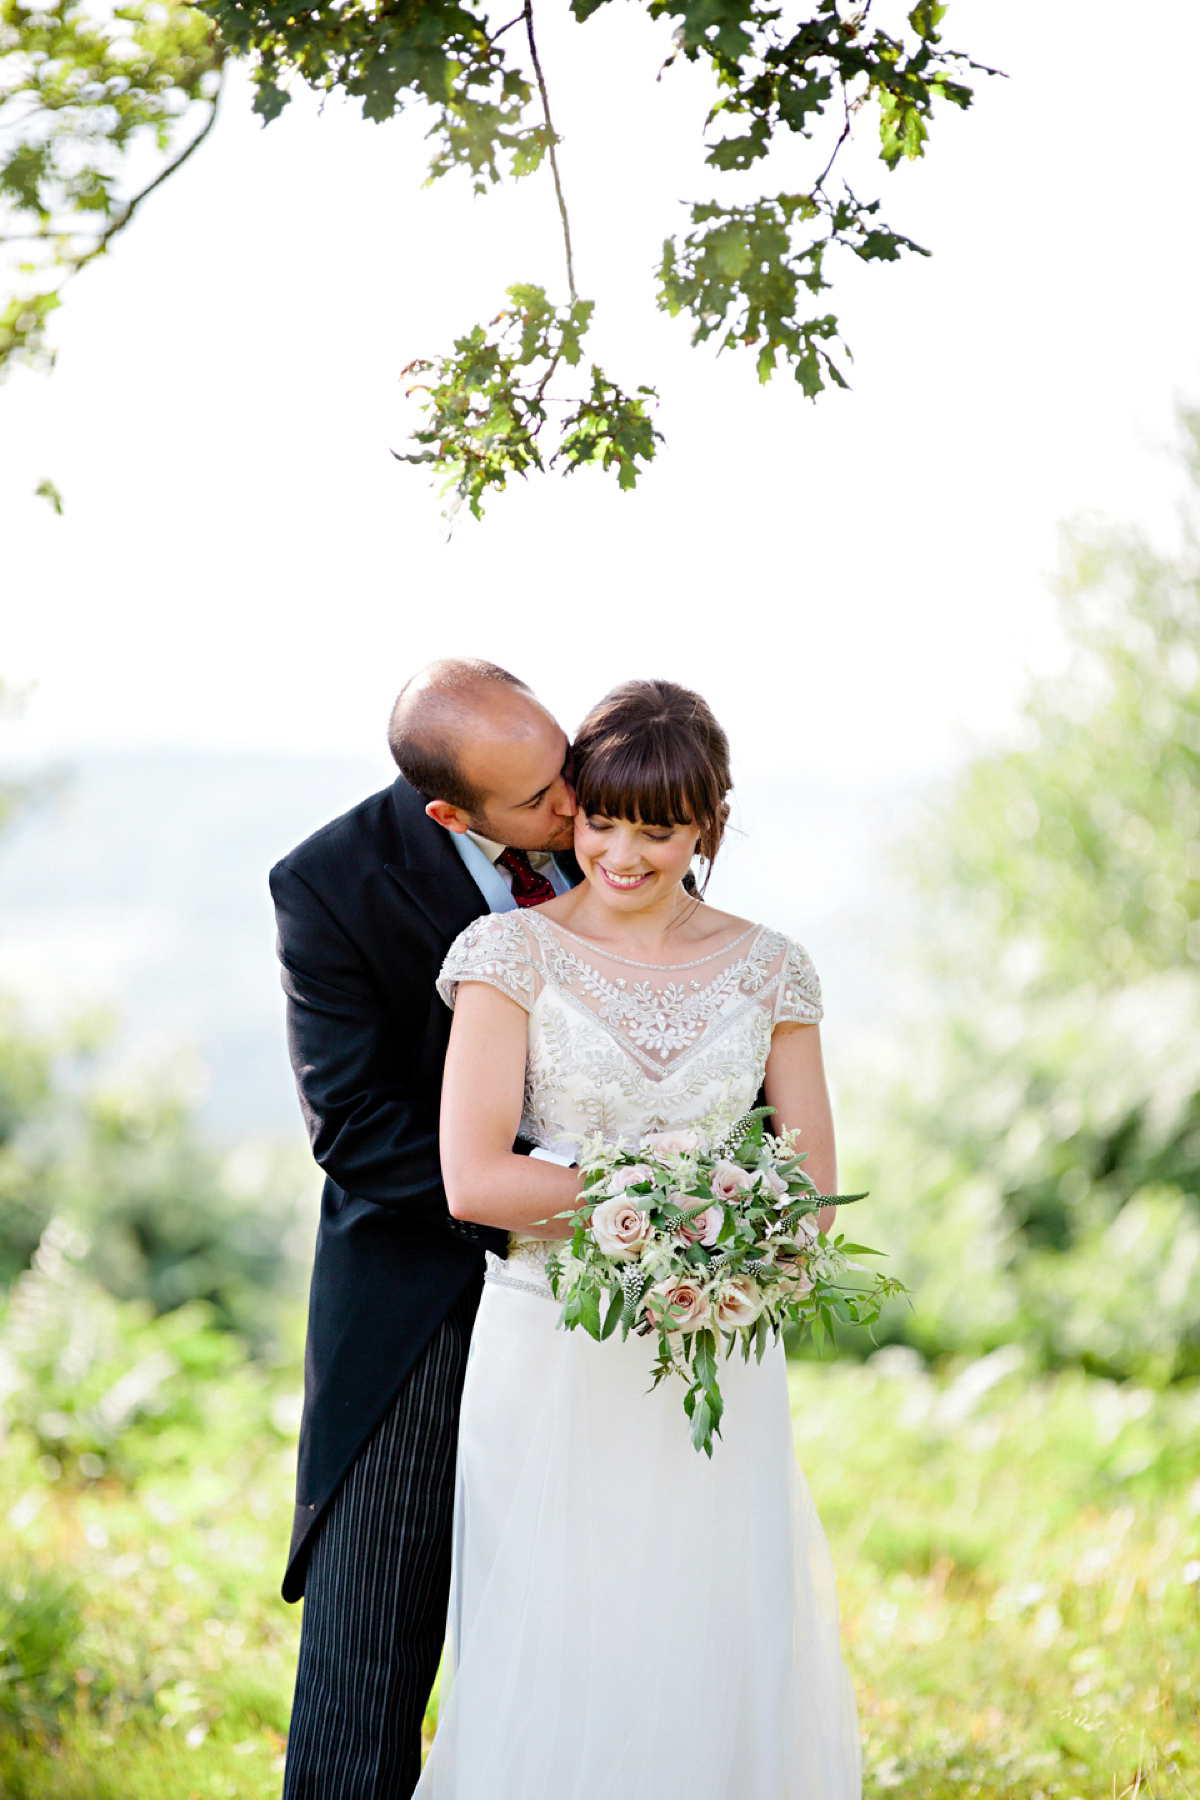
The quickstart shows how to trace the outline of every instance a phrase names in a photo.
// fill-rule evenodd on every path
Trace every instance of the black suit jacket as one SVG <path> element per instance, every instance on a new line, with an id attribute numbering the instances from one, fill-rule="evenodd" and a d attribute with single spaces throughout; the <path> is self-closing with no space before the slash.
<path id="1" fill-rule="evenodd" d="M 270 874 L 287 1006 L 289 1049 L 314 1156 L 326 1175 L 310 1296 L 295 1522 L 282 1594 L 290 1601 L 302 1596 L 309 1535 L 434 1331 L 464 1293 L 481 1285 L 484 1247 L 506 1254 L 506 1234 L 449 1218 L 437 1151 L 440 1089 L 452 1013 L 437 996 L 434 982 L 452 939 L 488 906 L 445 831 L 426 817 L 422 799 L 399 777 L 391 789 L 376 794 L 311 837 L 278 863 Z"/>

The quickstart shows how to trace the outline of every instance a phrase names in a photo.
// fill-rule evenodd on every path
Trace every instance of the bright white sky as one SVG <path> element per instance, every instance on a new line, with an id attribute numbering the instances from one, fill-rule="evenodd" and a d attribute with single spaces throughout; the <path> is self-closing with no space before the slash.
<path id="1" fill-rule="evenodd" d="M 1055 657 L 1048 587 L 1057 521 L 1082 509 L 1162 522 L 1173 478 L 1163 455 L 1176 395 L 1200 395 L 1200 150 L 1194 121 L 1200 14 L 1194 0 L 1160 0 L 1133 36 L 1127 0 L 957 0 L 946 35 L 1011 76 L 982 84 L 975 110 L 938 118 L 928 160 L 892 175 L 860 158 L 857 185 L 883 194 L 886 219 L 936 251 L 930 262 L 835 270 L 835 298 L 856 356 L 853 392 L 808 404 L 786 378 L 760 390 L 750 362 L 688 350 L 685 326 L 655 314 L 650 269 L 683 199 L 712 197 L 695 145 L 707 94 L 687 69 L 654 84 L 668 34 L 627 3 L 574 27 L 561 0 L 546 0 L 542 36 L 573 213 L 581 291 L 597 299 L 600 358 L 623 383 L 657 382 L 666 450 L 632 497 L 596 470 L 516 486 L 447 542 L 427 477 L 388 457 L 405 435 L 400 368 L 498 309 L 512 280 L 560 281 L 548 176 L 479 202 L 453 183 L 424 191 L 420 121 L 380 128 L 301 98 L 265 132 L 251 119 L 244 81 L 235 83 L 214 139 L 67 299 L 53 377 L 15 376 L 0 399 L 4 673 L 39 684 L 23 724 L 4 728 L 9 751 L 42 755 L 124 744 L 374 752 L 395 690 L 415 667 L 440 652 L 493 656 L 534 682 L 568 725 L 617 678 L 663 672 L 701 687 L 729 727 L 741 769 L 875 786 L 944 766 L 963 739 L 1004 727 L 1024 669 Z M 31 491 L 48 474 L 66 496 L 62 520 Z M 800 147 L 780 174 L 779 186 L 805 184 Z"/>

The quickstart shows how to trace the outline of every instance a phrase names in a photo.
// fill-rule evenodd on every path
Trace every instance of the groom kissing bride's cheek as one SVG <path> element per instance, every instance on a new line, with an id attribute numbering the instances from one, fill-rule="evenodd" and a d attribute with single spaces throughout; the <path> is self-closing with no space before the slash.
<path id="1" fill-rule="evenodd" d="M 702 697 L 668 681 L 629 681 L 598 702 L 574 742 L 520 680 L 486 661 L 441 660 L 404 686 L 389 723 L 397 780 L 307 840 L 272 870 L 292 1061 L 314 1156 L 326 1175 L 311 1292 L 295 1521 L 283 1595 L 306 1602 L 283 1794 L 293 1800 L 851 1800 L 861 1792 L 857 1710 L 839 1652 L 833 1577 L 823 1534 L 793 1454 L 782 1346 L 720 1364 L 724 1411 L 710 1456 L 697 1455 L 675 1382 L 656 1379 L 655 1353 L 682 1366 L 729 1321 L 752 1329 L 759 1290 L 741 1274 L 720 1285 L 726 1217 L 753 1182 L 749 1152 L 710 1171 L 730 1201 L 676 1213 L 706 1154 L 725 1155 L 714 1119 L 736 1120 L 765 1098 L 779 1169 L 799 1146 L 813 1193 L 836 1191 L 833 1127 L 820 1056 L 820 984 L 803 948 L 778 930 L 699 903 L 725 830 L 731 781 L 726 737 Z M 554 1291 L 585 1231 L 583 1160 L 625 1155 L 593 1243 L 622 1271 L 604 1338 L 574 1330 Z M 655 1169 L 679 1177 L 672 1250 L 650 1227 Z M 438 1734 L 422 1772 L 421 1723 L 445 1645 Z M 825 1210 L 810 1212 L 802 1244 L 824 1245 Z M 765 1148 L 762 1180 L 789 1204 Z"/>

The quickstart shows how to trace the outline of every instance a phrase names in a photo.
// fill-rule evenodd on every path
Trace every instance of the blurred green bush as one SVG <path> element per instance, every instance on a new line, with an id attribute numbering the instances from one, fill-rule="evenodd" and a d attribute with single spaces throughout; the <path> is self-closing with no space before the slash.
<path id="1" fill-rule="evenodd" d="M 260 1342 L 270 1336 L 272 1314 L 281 1294 L 296 1292 L 301 1264 L 309 1251 L 306 1205 L 315 1182 L 303 1151 L 250 1143 L 224 1157 L 197 1136 L 185 1102 L 167 1087 L 112 1092 L 87 1086 L 87 1064 L 98 1043 L 94 1025 L 84 1024 L 64 1046 L 34 1036 L 12 1003 L 0 1000 L 0 1286 L 9 1283 L 27 1267 L 52 1220 L 65 1219 L 87 1239 L 81 1263 L 102 1287 L 117 1298 L 146 1300 L 156 1314 L 203 1300 L 218 1323 Z"/>
<path id="2" fill-rule="evenodd" d="M 848 1139 L 871 1147 L 852 1180 L 873 1189 L 878 1235 L 914 1292 L 911 1312 L 893 1308 L 884 1331 L 932 1356 L 1025 1339 L 1046 1364 L 1077 1362 L 1098 1373 L 1158 1383 L 1200 1372 L 1200 411 L 1182 413 L 1185 500 L 1177 549 L 1166 555 L 1134 533 L 1076 532 L 1062 595 L 1067 668 L 1032 685 L 1017 745 L 976 758 L 929 808 L 905 854 L 917 887 L 928 1005 L 903 1053 L 903 1075 L 883 1071 L 850 1103 Z"/>

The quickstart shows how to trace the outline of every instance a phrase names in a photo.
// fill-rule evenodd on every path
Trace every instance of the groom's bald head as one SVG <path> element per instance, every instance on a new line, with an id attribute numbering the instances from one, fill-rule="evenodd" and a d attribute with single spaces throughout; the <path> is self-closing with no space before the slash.
<path id="1" fill-rule="evenodd" d="M 406 683 L 393 707 L 388 736 L 391 753 L 405 779 L 428 803 L 429 815 L 452 831 L 470 829 L 521 848 L 561 848 L 568 840 L 574 798 L 563 777 L 569 747 L 562 729 L 524 683 L 500 666 L 482 660 L 449 658 L 432 663 Z"/>
<path id="2" fill-rule="evenodd" d="M 406 780 L 428 801 L 440 799 L 474 813 L 485 794 L 463 773 L 463 751 L 486 722 L 502 727 L 506 721 L 519 727 L 525 707 L 536 703 L 526 684 L 499 666 L 483 660 L 446 658 L 430 664 L 404 685 L 393 707 L 388 736 L 391 753 Z"/>

